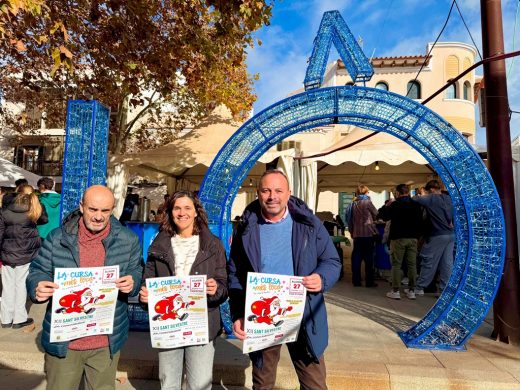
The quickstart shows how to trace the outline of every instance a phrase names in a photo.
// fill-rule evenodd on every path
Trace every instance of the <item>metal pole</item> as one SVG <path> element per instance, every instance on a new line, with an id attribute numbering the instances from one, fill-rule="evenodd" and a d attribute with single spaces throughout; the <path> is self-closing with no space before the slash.
<path id="1" fill-rule="evenodd" d="M 509 122 L 509 108 L 507 92 L 505 61 L 501 60 L 484 64 L 484 72 L 486 119 L 486 132 L 488 156 L 488 166 L 498 191 L 502 203 L 506 225 L 506 244 L 505 265 L 501 284 L 493 305 L 494 315 L 494 324 L 493 337 L 503 342 L 509 342 L 513 344 L 520 344 L 520 298 L 518 252 L 516 217 L 513 178 L 511 142 Z M 483 56 L 487 58 L 504 53 L 501 0 L 481 0 L 481 13 Z"/>

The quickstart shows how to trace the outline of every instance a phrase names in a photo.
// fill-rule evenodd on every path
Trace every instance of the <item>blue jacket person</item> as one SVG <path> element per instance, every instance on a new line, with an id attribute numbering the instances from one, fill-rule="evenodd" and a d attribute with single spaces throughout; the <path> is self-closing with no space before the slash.
<path id="1" fill-rule="evenodd" d="M 303 201 L 291 195 L 287 178 L 283 173 L 277 170 L 268 170 L 262 175 L 257 189 L 258 199 L 247 206 L 232 241 L 229 268 L 229 295 L 234 334 L 240 339 L 245 339 L 244 323 L 246 278 L 248 272 L 258 272 L 276 274 L 303 276 L 303 283 L 308 292 L 302 323 L 297 341 L 287 344 L 302 389 L 326 389 L 326 373 L 323 355 L 328 343 L 328 333 L 327 316 L 323 293 L 332 287 L 339 278 L 341 264 L 336 250 L 324 226 Z M 271 389 L 275 387 L 277 365 L 279 360 L 281 346 L 277 345 L 250 354 L 253 364 L 253 389 Z"/>

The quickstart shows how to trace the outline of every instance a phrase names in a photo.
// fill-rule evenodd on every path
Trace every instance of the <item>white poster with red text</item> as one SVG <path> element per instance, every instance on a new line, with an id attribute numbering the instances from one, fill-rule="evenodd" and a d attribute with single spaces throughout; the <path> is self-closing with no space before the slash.
<path id="1" fill-rule="evenodd" d="M 294 342 L 297 338 L 305 307 L 306 297 L 306 289 L 302 284 L 303 277 L 249 272 L 247 276 L 246 301 L 245 307 L 244 328 L 246 335 L 243 345 L 243 353 L 248 353 L 268 347 L 280 344 Z"/>
<path id="2" fill-rule="evenodd" d="M 53 291 L 50 337 L 50 342 L 62 342 L 95 335 L 112 334 L 115 310 L 119 291 L 114 283 L 119 277 L 119 266 L 80 268 L 56 268 L 55 272 L 54 281 L 59 287 Z"/>
<path id="3" fill-rule="evenodd" d="M 206 291 L 206 275 L 193 275 L 185 277 L 174 276 L 170 277 L 150 278 L 146 280 L 146 286 L 148 290 L 148 305 L 151 343 L 153 348 L 174 348 L 209 343 L 208 330 L 208 315 Z"/>

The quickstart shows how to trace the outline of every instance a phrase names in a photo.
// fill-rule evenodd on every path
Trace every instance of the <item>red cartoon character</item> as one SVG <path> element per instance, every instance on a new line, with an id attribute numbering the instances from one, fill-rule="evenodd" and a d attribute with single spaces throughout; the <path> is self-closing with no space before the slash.
<path id="1" fill-rule="evenodd" d="M 66 295 L 59 299 L 59 303 L 62 307 L 56 310 L 56 313 L 80 313 L 84 312 L 86 314 L 92 313 L 96 309 L 92 306 L 105 297 L 104 293 L 97 297 L 94 297 L 91 288 L 87 288 L 75 292 Z"/>
<path id="2" fill-rule="evenodd" d="M 276 296 L 269 298 L 262 298 L 259 300 L 252 303 L 251 307 L 252 315 L 248 316 L 247 320 L 257 323 L 265 323 L 269 325 L 280 326 L 284 322 L 282 319 L 285 313 L 292 310 L 292 306 L 288 306 L 287 308 L 281 308 L 281 304 L 280 299 Z"/>
<path id="3" fill-rule="evenodd" d="M 159 313 L 153 317 L 154 322 L 156 320 L 178 319 L 181 321 L 185 320 L 189 315 L 187 312 L 187 308 L 191 305 L 195 305 L 195 301 L 185 302 L 180 294 L 175 294 L 175 295 L 161 299 L 156 303 L 154 308 L 156 313 Z"/>

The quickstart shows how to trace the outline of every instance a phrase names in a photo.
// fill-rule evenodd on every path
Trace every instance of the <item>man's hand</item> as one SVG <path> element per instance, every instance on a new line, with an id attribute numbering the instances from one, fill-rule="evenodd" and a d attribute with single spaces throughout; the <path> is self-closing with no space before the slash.
<path id="1" fill-rule="evenodd" d="M 233 325 L 233 332 L 236 337 L 240 340 L 244 340 L 246 338 L 246 334 L 244 330 L 244 318 L 240 318 L 234 322 Z"/>
<path id="2" fill-rule="evenodd" d="M 217 288 L 218 286 L 216 280 L 212 278 L 211 278 L 206 281 L 206 289 L 207 295 L 212 296 L 216 294 Z"/>
<path id="3" fill-rule="evenodd" d="M 129 293 L 133 290 L 134 283 L 132 275 L 127 275 L 116 280 L 116 286 L 121 292 L 125 293 Z"/>
<path id="4" fill-rule="evenodd" d="M 139 297 L 141 302 L 144 303 L 148 303 L 148 289 L 144 286 L 142 286 L 139 293 Z"/>
<path id="5" fill-rule="evenodd" d="M 54 283 L 50 281 L 40 281 L 37 286 L 35 290 L 35 296 L 37 301 L 39 302 L 43 302 L 47 300 L 54 294 L 54 290 L 58 288 L 58 284 Z"/>
<path id="6" fill-rule="evenodd" d="M 303 278 L 303 284 L 306 289 L 310 292 L 320 292 L 322 289 L 322 282 L 321 277 L 318 273 L 314 273 L 310 275 Z"/>

